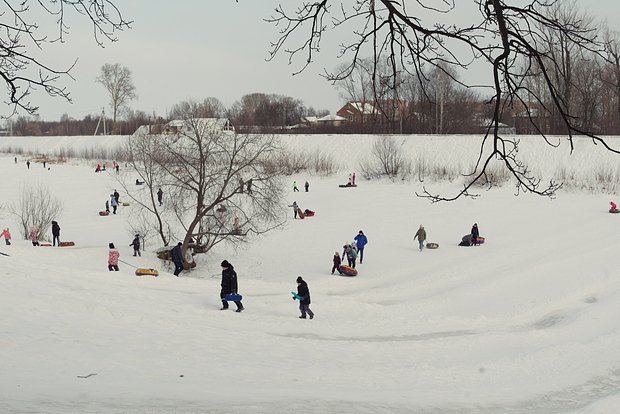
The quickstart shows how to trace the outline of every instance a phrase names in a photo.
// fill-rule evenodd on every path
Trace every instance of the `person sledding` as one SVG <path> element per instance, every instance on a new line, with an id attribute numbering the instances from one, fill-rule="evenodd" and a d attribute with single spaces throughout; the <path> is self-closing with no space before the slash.
<path id="1" fill-rule="evenodd" d="M 612 213 L 616 213 L 620 212 L 620 210 L 617 209 L 617 206 L 615 202 L 611 201 L 610 203 L 610 207 L 609 212 Z"/>

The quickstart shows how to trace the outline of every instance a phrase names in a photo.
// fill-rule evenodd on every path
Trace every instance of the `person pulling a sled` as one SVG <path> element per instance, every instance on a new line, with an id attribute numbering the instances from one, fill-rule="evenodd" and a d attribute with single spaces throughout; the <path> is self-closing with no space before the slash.
<path id="1" fill-rule="evenodd" d="M 414 241 L 417 237 L 419 244 L 419 249 L 420 253 L 423 250 L 425 241 L 427 236 L 423 225 L 420 225 L 419 228 L 414 237 Z"/>
<path id="2" fill-rule="evenodd" d="M 108 267 L 109 271 L 119 271 L 118 263 L 120 255 L 119 251 L 116 249 L 113 243 L 109 243 L 109 244 Z"/>
<path id="3" fill-rule="evenodd" d="M 310 309 L 311 300 L 310 295 L 309 289 L 306 282 L 305 282 L 300 275 L 296 280 L 297 284 L 297 294 L 300 298 L 300 303 L 299 307 L 301 314 L 300 319 L 306 319 L 306 315 L 308 315 L 310 319 L 313 319 L 314 313 Z"/>

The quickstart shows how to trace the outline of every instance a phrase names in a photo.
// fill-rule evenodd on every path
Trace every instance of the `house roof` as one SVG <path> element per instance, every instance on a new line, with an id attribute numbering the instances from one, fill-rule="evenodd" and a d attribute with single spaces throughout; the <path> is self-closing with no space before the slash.
<path id="1" fill-rule="evenodd" d="M 346 121 L 346 118 L 333 114 L 329 114 L 325 116 L 317 119 L 317 122 L 331 122 L 342 121 Z"/>

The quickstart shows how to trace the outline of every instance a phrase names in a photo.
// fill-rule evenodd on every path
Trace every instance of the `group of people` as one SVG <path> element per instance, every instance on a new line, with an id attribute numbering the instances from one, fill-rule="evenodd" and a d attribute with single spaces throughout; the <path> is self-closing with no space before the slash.
<path id="1" fill-rule="evenodd" d="M 293 181 L 293 192 L 299 192 L 299 189 L 297 185 L 297 181 Z M 309 182 L 307 181 L 305 181 L 304 188 L 305 188 L 305 192 L 309 192 Z"/>
<path id="2" fill-rule="evenodd" d="M 333 264 L 331 274 L 337 271 L 342 275 L 343 274 L 341 267 L 343 260 L 346 256 L 347 262 L 349 267 L 355 268 L 358 256 L 360 260 L 360 264 L 363 263 L 363 257 L 364 249 L 368 241 L 366 236 L 361 229 L 351 243 L 346 242 L 343 247 L 343 252 L 341 257 L 338 251 L 335 252 L 333 258 Z"/>
<path id="3" fill-rule="evenodd" d="M 458 246 L 479 246 L 482 240 L 477 223 L 473 223 L 470 233 L 464 236 Z M 419 245 L 419 249 L 420 253 L 424 248 L 427 238 L 427 234 L 425 229 L 423 225 L 420 225 L 419 228 L 414 236 L 414 240 L 418 239 Z"/>
<path id="4" fill-rule="evenodd" d="M 110 242 L 109 244 L 108 261 L 108 267 L 109 271 L 119 271 L 119 261 L 120 253 L 115 247 L 114 243 Z M 141 242 L 139 234 L 135 234 L 134 238 L 132 242 L 129 246 L 133 248 L 133 257 L 141 256 Z"/>
<path id="5" fill-rule="evenodd" d="M 105 203 L 106 212 L 109 213 L 110 211 L 110 206 L 111 204 L 113 210 L 113 214 L 116 214 L 118 206 L 119 206 L 119 199 L 120 195 L 115 188 L 113 194 L 110 194 L 110 200 Z"/>
<path id="6" fill-rule="evenodd" d="M 106 171 L 106 164 L 104 163 L 103 165 L 99 163 L 98 163 L 95 169 L 96 174 L 97 173 L 102 171 Z M 113 168 L 118 175 L 120 171 L 120 166 L 114 159 L 113 164 Z"/>

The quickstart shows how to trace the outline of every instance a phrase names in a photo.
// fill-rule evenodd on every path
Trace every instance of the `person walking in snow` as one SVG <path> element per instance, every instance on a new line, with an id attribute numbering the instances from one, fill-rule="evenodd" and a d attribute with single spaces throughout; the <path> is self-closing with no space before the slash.
<path id="1" fill-rule="evenodd" d="M 112 193 L 110 203 L 112 207 L 113 211 L 113 214 L 116 214 L 118 206 L 118 201 L 116 197 Z"/>
<path id="2" fill-rule="evenodd" d="M 289 205 L 289 207 L 292 207 L 294 212 L 294 219 L 298 219 L 297 218 L 299 208 L 295 200 L 292 205 Z"/>
<path id="3" fill-rule="evenodd" d="M 233 265 L 226 260 L 221 261 L 222 273 L 221 288 L 220 297 L 222 301 L 222 308 L 219 310 L 224 310 L 228 309 L 228 302 L 224 299 L 227 295 L 232 294 L 238 294 L 238 287 L 237 274 L 234 269 Z M 237 307 L 236 312 L 240 312 L 244 310 L 244 308 L 241 301 L 234 301 Z"/>
<path id="4" fill-rule="evenodd" d="M 355 240 L 359 258 L 360 258 L 360 264 L 364 263 L 363 262 L 363 254 L 365 245 L 368 243 L 367 237 L 364 234 L 362 230 L 360 230 L 358 234 L 354 237 L 354 241 Z"/>
<path id="5" fill-rule="evenodd" d="M 157 194 L 158 202 L 161 207 L 163 204 L 163 192 L 161 188 L 159 188 Z"/>
<path id="6" fill-rule="evenodd" d="M 251 177 L 247 182 L 246 184 L 247 192 L 248 194 L 252 194 L 252 185 L 253 181 Z"/>
<path id="7" fill-rule="evenodd" d="M 28 160 L 26 163 L 27 165 L 28 170 L 30 166 L 30 161 Z"/>
<path id="8" fill-rule="evenodd" d="M 414 241 L 417 237 L 419 244 L 419 251 L 421 252 L 423 249 L 426 238 L 427 237 L 426 232 L 423 225 L 420 225 L 420 226 L 414 237 Z"/>
<path id="9" fill-rule="evenodd" d="M 478 242 L 479 235 L 479 231 L 477 223 L 474 223 L 471 230 L 471 241 L 473 246 L 479 245 L 479 240 Z"/>
<path id="10" fill-rule="evenodd" d="M 293 191 L 295 192 L 299 192 L 298 185 L 297 187 L 297 182 L 295 181 L 293 181 Z"/>
<path id="11" fill-rule="evenodd" d="M 109 243 L 108 265 L 109 272 L 110 271 L 119 271 L 118 260 L 119 262 L 120 253 L 115 247 L 113 243 Z"/>
<path id="12" fill-rule="evenodd" d="M 352 244 L 346 244 L 344 247 L 345 250 L 343 254 L 343 258 L 346 254 L 347 261 L 349 266 L 353 268 L 357 267 L 356 266 L 356 263 L 357 253 Z"/>
<path id="13" fill-rule="evenodd" d="M 119 174 L 119 170 L 120 168 L 118 163 L 115 167 L 116 173 L 117 174 Z"/>
<path id="14" fill-rule="evenodd" d="M 113 196 L 116 200 L 117 205 L 118 205 L 120 201 L 119 200 L 120 195 L 117 191 L 116 188 L 113 193 Z"/>
<path id="15" fill-rule="evenodd" d="M 308 192 L 309 190 L 309 182 L 307 181 L 306 180 L 304 185 L 305 189 L 305 192 Z"/>
<path id="16" fill-rule="evenodd" d="M 110 209 L 109 200 L 106 200 L 105 205 L 105 210 L 108 214 L 110 211 Z"/>
<path id="17" fill-rule="evenodd" d="M 38 230 L 34 227 L 32 227 L 30 231 L 30 238 L 33 246 L 39 246 L 38 235 Z"/>
<path id="18" fill-rule="evenodd" d="M 60 227 L 56 221 L 52 221 L 52 228 L 53 242 L 53 246 L 56 246 L 56 242 L 58 242 L 59 247 L 60 245 L 60 238 L 59 240 L 60 234 Z"/>
<path id="19" fill-rule="evenodd" d="M 306 319 L 306 315 L 308 315 L 310 319 L 314 319 L 314 313 L 310 309 L 311 300 L 308 286 L 301 276 L 296 279 L 297 285 L 297 295 L 301 298 L 299 307 L 301 314 L 300 319 Z"/>
<path id="20" fill-rule="evenodd" d="M 339 268 L 342 263 L 342 260 L 338 252 L 336 251 L 333 257 L 333 266 L 331 272 L 332 275 L 337 270 L 342 276 L 342 273 Z"/>
<path id="21" fill-rule="evenodd" d="M 171 251 L 171 256 L 172 260 L 175 265 L 174 275 L 178 277 L 180 273 L 184 270 L 184 259 L 182 251 L 182 243 L 178 242 L 177 246 L 174 247 Z"/>
<path id="22" fill-rule="evenodd" d="M 351 178 L 352 185 L 355 186 L 356 184 L 356 176 L 355 172 L 353 172 Z M 361 261 L 360 262 L 361 264 Z"/>
<path id="23" fill-rule="evenodd" d="M 11 241 L 11 235 L 8 227 L 7 227 L 0 233 L 0 237 L 4 237 L 5 239 L 6 246 L 11 245 L 10 239 Z"/>
<path id="24" fill-rule="evenodd" d="M 132 242 L 129 246 L 133 246 L 133 256 L 141 256 L 140 247 L 140 239 L 139 234 L 135 234 L 135 236 Z"/>

